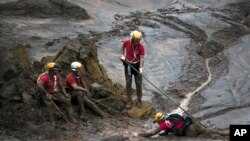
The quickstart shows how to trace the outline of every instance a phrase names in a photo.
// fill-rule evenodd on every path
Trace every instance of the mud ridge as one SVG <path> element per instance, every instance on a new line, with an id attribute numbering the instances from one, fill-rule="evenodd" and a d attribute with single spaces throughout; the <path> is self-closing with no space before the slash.
<path id="1" fill-rule="evenodd" d="M 55 17 L 59 18 L 76 19 L 81 20 L 90 18 L 90 17 L 86 11 L 80 7 L 64 0 L 41 0 L 43 1 L 35 0 L 19 0 L 18 2 L 14 2 L 10 3 L 0 4 L 0 14 L 6 16 L 22 16 L 26 17 L 45 18 L 51 18 Z"/>

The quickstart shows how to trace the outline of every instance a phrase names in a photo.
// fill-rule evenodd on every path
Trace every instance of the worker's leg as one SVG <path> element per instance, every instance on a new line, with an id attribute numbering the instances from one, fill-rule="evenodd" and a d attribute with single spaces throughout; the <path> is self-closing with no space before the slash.
<path id="1" fill-rule="evenodd" d="M 137 96 L 137 106 L 141 107 L 142 105 L 141 106 L 142 102 L 141 100 L 142 98 L 142 76 L 141 75 L 137 73 L 137 74 L 134 75 L 135 79 L 136 88 Z"/>
<path id="2" fill-rule="evenodd" d="M 51 99 L 49 102 L 49 100 L 45 100 L 44 98 L 44 102 L 46 106 L 46 110 L 48 118 L 48 121 L 51 122 L 55 122 L 54 115 L 53 116 L 54 112 L 54 107 Z"/>
<path id="3" fill-rule="evenodd" d="M 64 104 L 66 108 L 67 115 L 70 121 L 74 122 L 75 124 L 77 121 L 73 116 L 73 110 L 71 102 L 71 97 L 67 97 L 67 99 L 64 95 L 60 94 L 56 94 L 55 97 L 56 100 Z"/>
<path id="4" fill-rule="evenodd" d="M 100 116 L 103 118 L 104 116 L 104 114 L 102 110 L 94 103 L 85 95 L 84 96 L 84 103 L 91 109 L 95 112 Z"/>
<path id="5" fill-rule="evenodd" d="M 85 109 L 84 106 L 84 102 L 83 97 L 84 95 L 82 91 L 72 91 L 71 93 L 71 97 L 72 99 L 76 99 L 79 106 L 79 118 L 83 120 L 87 120 L 84 118 Z"/>
<path id="6" fill-rule="evenodd" d="M 197 137 L 198 136 L 197 125 L 198 124 L 190 124 L 185 130 L 185 135 L 189 137 Z"/>
<path id="7" fill-rule="evenodd" d="M 127 103 L 128 102 L 126 107 L 128 108 L 132 108 L 131 107 L 133 103 L 132 102 L 132 76 L 131 72 L 130 75 L 128 69 L 132 69 L 128 67 L 130 66 L 125 65 L 124 67 L 125 71 L 126 86 L 127 96 L 127 101 L 128 99 Z"/>

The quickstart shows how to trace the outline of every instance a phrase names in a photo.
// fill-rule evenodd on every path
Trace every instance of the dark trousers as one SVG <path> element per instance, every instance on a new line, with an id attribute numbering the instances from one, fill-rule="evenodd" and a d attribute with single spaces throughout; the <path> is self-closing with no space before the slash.
<path id="1" fill-rule="evenodd" d="M 124 67 L 126 83 L 126 87 L 128 102 L 132 102 L 132 96 L 131 98 L 132 92 L 132 76 L 134 76 L 136 87 L 137 101 L 140 102 L 141 102 L 142 94 L 142 76 L 138 73 L 132 68 L 128 65 L 128 64 L 124 63 Z M 130 64 L 132 66 L 138 71 L 139 71 L 140 62 L 139 62 L 135 64 Z"/>
<path id="2" fill-rule="evenodd" d="M 40 106 L 40 104 L 45 104 L 46 106 L 46 110 L 48 115 L 49 121 L 54 121 L 54 115 L 53 115 L 55 111 L 55 107 L 54 102 L 58 102 L 63 104 L 63 106 L 66 110 L 68 118 L 71 120 L 73 119 L 73 111 L 70 98 L 67 98 L 60 93 L 53 94 L 53 98 L 51 100 L 47 100 L 45 97 L 45 93 L 42 93 L 44 92 L 38 90 L 37 93 L 37 100 Z"/>

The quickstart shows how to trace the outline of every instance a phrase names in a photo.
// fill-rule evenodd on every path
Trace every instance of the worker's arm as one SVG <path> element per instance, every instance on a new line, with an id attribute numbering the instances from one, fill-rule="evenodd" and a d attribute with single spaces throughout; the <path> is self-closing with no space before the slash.
<path id="1" fill-rule="evenodd" d="M 90 92 L 86 89 L 77 85 L 78 84 L 74 83 L 70 86 L 75 90 L 83 91 L 88 97 L 92 97 L 91 96 Z"/>
<path id="2" fill-rule="evenodd" d="M 42 81 L 39 81 L 37 82 L 38 88 L 44 95 L 47 100 L 51 100 L 52 99 L 52 95 L 49 94 L 44 87 L 44 85 Z"/>
<path id="3" fill-rule="evenodd" d="M 70 97 L 70 95 L 66 92 L 64 87 L 62 83 L 58 83 L 58 87 L 59 85 L 60 90 L 65 97 Z"/>
<path id="4" fill-rule="evenodd" d="M 79 86 L 75 83 L 74 83 L 70 86 L 75 90 L 84 91 L 88 90 L 87 89 L 83 89 L 85 88 Z"/>
<path id="5" fill-rule="evenodd" d="M 119 51 L 121 51 L 121 55 L 125 56 L 125 48 L 123 47 L 123 43 L 121 46 L 121 50 Z"/>
<path id="6" fill-rule="evenodd" d="M 139 136 L 146 137 L 150 137 L 154 135 L 155 135 L 161 131 L 161 129 L 160 128 L 156 128 L 156 129 L 150 132 L 140 133 Z"/>
<path id="7" fill-rule="evenodd" d="M 121 45 L 121 49 L 120 52 L 121 50 L 121 55 L 120 60 L 123 61 L 125 60 L 125 47 L 124 49 L 123 45 Z"/>
<path id="8" fill-rule="evenodd" d="M 140 55 L 140 68 L 143 68 L 144 62 L 144 55 Z"/>

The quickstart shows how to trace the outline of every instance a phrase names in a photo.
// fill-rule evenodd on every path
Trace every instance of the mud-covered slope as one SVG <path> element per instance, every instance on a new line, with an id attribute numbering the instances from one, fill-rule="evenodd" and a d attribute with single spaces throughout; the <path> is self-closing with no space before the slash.
<path id="1" fill-rule="evenodd" d="M 38 135 L 43 139 L 54 139 L 56 133 L 59 139 L 66 135 L 66 140 L 75 138 L 80 135 L 76 131 L 76 125 L 63 125 L 57 128 L 46 123 L 46 120 L 44 112 L 36 103 L 36 80 L 38 76 L 44 69 L 44 64 L 49 61 L 54 61 L 58 63 L 62 66 L 61 73 L 64 79 L 69 71 L 70 63 L 76 60 L 83 62 L 83 66 L 84 77 L 87 83 L 88 88 L 93 94 L 93 98 L 97 99 L 97 104 L 108 113 L 113 115 L 116 114 L 122 114 L 125 107 L 125 102 L 122 95 L 124 95 L 124 90 L 121 85 L 115 84 L 108 78 L 105 71 L 102 66 L 99 65 L 96 52 L 96 48 L 94 42 L 83 36 L 81 36 L 76 39 L 70 41 L 56 56 L 44 57 L 41 62 L 34 62 L 32 65 L 29 61 L 29 57 L 26 50 L 27 46 L 19 46 L 12 49 L 1 52 L 3 56 L 1 60 L 5 61 L 2 64 L 9 67 L 5 67 L 6 71 L 0 75 L 3 79 L 0 88 L 0 114 L 0 125 L 1 125 L 0 132 L 4 131 L 3 135 L 8 135 L 12 134 L 21 139 L 26 139 L 30 137 L 26 133 L 33 134 L 32 140 L 38 138 L 35 134 L 42 134 Z M 59 125 L 64 122 L 61 118 L 59 113 L 58 119 Z M 88 111 L 88 116 L 97 116 Z M 59 133 L 62 129 L 69 130 L 65 132 Z M 55 134 L 51 133 L 51 130 L 55 130 Z M 44 127 L 48 131 L 41 130 Z M 94 119 L 99 117 L 91 117 Z M 73 134 L 73 137 L 68 134 Z"/>
<path id="2" fill-rule="evenodd" d="M 221 119 L 228 114 L 233 115 L 230 111 L 235 108 L 237 109 L 249 107 L 248 102 L 246 98 L 249 94 L 249 89 L 244 89 L 243 86 L 249 87 L 249 81 L 247 81 L 249 64 L 246 53 L 250 50 L 244 45 L 249 43 L 249 28 L 246 22 L 249 16 L 249 1 L 242 1 L 240 2 L 226 5 L 219 7 L 204 7 L 180 2 L 154 11 L 143 11 L 131 12 L 128 14 L 117 14 L 113 16 L 117 21 L 119 32 L 136 29 L 140 29 L 144 34 L 144 39 L 146 46 L 146 54 L 144 75 L 157 86 L 165 91 L 167 95 L 172 97 L 178 102 L 185 101 L 186 97 L 191 91 L 195 93 L 189 102 L 189 104 L 184 107 L 196 116 L 204 120 L 208 126 L 217 127 L 218 120 L 222 129 L 228 129 L 230 122 L 234 123 L 237 121 L 229 119 L 225 122 L 221 122 L 216 117 L 211 119 L 214 124 L 210 124 L 209 118 L 216 115 Z M 119 76 L 123 69 L 119 64 L 117 46 L 122 39 L 119 36 L 118 39 L 100 41 L 99 56 L 101 63 L 108 67 L 108 73 L 112 79 L 118 82 L 122 82 Z M 167 97 L 161 95 L 144 80 L 144 98 L 152 97 L 152 90 L 156 97 L 156 104 L 159 108 L 169 112 L 178 107 L 169 100 L 161 100 Z M 248 113 L 241 116 L 243 123 L 247 123 Z M 241 78 L 237 80 L 233 74 L 240 74 Z M 107 52 L 112 55 L 107 57 L 103 52 Z M 238 51 L 237 55 L 233 55 L 234 51 Z M 211 69 L 211 74 L 207 71 Z M 208 66 L 205 65 L 208 60 Z M 200 88 L 205 83 L 207 84 Z M 234 60 L 229 58 L 236 58 Z M 112 71 L 115 69 L 119 71 Z M 203 93 L 202 91 L 208 89 Z"/>
<path id="3" fill-rule="evenodd" d="M 56 18 L 77 19 L 81 20 L 90 18 L 88 14 L 85 10 L 78 6 L 68 2 L 64 0 L 20 0 L 16 2 L 0 4 L 0 13 L 1 15 L 10 16 L 19 16 L 23 17 L 28 16 L 26 17 L 43 18 Z"/>

